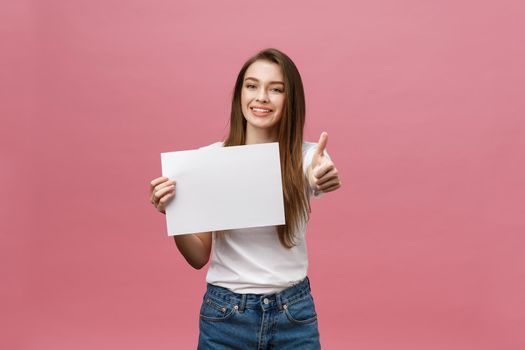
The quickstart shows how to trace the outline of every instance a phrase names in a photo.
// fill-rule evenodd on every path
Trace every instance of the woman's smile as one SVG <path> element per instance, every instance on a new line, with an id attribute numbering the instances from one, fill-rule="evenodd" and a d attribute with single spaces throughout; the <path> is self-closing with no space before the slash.
<path id="1" fill-rule="evenodd" d="M 261 117 L 265 117 L 269 115 L 272 111 L 271 109 L 262 107 L 250 107 L 250 108 L 255 116 Z"/>

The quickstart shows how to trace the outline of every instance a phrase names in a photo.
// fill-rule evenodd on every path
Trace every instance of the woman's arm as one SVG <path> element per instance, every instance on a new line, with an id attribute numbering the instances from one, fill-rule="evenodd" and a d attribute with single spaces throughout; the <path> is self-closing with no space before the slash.
<path id="1" fill-rule="evenodd" d="M 200 233 L 179 235 L 174 236 L 174 238 L 177 248 L 191 266 L 196 269 L 200 269 L 208 263 L 211 251 L 212 239 L 212 232 L 204 232 Z"/>

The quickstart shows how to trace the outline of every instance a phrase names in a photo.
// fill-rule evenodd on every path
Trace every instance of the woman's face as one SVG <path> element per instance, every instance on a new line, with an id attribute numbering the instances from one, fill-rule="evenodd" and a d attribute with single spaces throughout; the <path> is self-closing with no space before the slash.
<path id="1" fill-rule="evenodd" d="M 251 64 L 245 72 L 241 94 L 241 105 L 243 114 L 248 123 L 254 128 L 271 130 L 278 125 L 281 118 L 285 100 L 284 80 L 281 68 L 278 64 L 264 60 L 258 60 Z"/>

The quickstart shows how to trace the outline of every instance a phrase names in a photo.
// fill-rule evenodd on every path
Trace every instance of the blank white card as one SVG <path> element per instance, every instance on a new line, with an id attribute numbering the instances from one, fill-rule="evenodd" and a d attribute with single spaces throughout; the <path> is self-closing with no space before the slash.
<path id="1" fill-rule="evenodd" d="M 162 175 L 176 181 L 175 196 L 166 206 L 166 215 L 168 235 L 176 235 L 180 234 L 285 224 L 284 206 L 278 142 L 249 145 L 211 148 L 184 151 L 161 153 Z"/>

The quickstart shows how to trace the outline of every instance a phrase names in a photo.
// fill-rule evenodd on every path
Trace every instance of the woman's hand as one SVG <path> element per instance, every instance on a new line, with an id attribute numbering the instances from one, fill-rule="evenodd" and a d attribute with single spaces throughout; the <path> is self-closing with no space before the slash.
<path id="1" fill-rule="evenodd" d="M 150 182 L 150 202 L 156 207 L 158 211 L 165 214 L 165 208 L 168 201 L 172 199 L 175 195 L 175 188 L 176 182 L 165 177 L 160 177 L 155 179 Z"/>
<path id="2" fill-rule="evenodd" d="M 317 149 L 314 154 L 311 164 L 308 170 L 308 180 L 311 189 L 318 192 L 329 192 L 334 191 L 341 187 L 341 183 L 338 172 L 334 164 L 323 154 L 326 147 L 328 136 L 326 132 L 323 132 L 320 137 Z"/>

